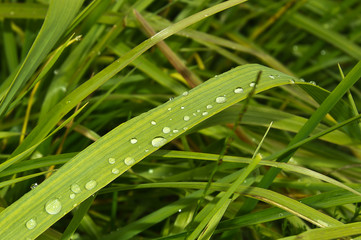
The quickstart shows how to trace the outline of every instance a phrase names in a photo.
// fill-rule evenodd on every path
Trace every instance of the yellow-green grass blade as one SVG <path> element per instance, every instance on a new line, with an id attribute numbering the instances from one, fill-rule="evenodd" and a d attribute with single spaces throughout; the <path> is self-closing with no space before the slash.
<path id="1" fill-rule="evenodd" d="M 260 82 L 256 90 L 260 92 L 276 86 L 294 83 L 290 77 L 275 70 L 253 64 L 236 68 L 216 77 L 168 102 L 150 111 L 132 119 L 116 128 L 77 155 L 35 189 L 31 191 L 5 210 L 0 216 L 0 226 L 3 230 L 2 237 L 12 239 L 19 234 L 33 238 L 39 235 L 70 210 L 113 180 L 132 166 L 157 149 L 207 118 L 244 99 L 252 88 L 254 82 L 259 71 L 263 72 Z M 26 228 L 28 221 L 32 223 L 36 222 L 37 226 L 32 230 Z M 71 190 L 71 186 L 75 186 L 76 192 Z M 46 208 L 50 204 L 53 208 Z M 28 209 L 26 212 L 19 209 Z M 27 200 L 31 198 L 31 203 Z"/>
<path id="2" fill-rule="evenodd" d="M 313 229 L 295 236 L 286 237 L 284 238 L 279 238 L 282 240 L 311 240 L 315 239 L 322 240 L 343 239 L 347 238 L 345 237 L 350 237 L 354 235 L 358 235 L 361 234 L 361 223 L 357 222 L 353 223 L 351 223 L 340 226 L 337 226 L 319 229 Z"/>
<path id="3" fill-rule="evenodd" d="M 62 35 L 75 16 L 82 4 L 84 0 L 70 0 L 58 1 L 54 0 L 50 2 L 49 9 L 43 25 L 33 45 L 21 66 L 14 79 L 11 79 L 11 83 L 0 86 L 0 91 L 5 93 L 0 103 L 0 116 L 4 115 L 15 96 L 28 80 L 50 51 Z"/>

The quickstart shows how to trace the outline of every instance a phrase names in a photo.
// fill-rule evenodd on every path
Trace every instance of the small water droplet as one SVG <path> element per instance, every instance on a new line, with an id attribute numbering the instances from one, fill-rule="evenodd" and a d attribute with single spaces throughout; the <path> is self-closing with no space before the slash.
<path id="1" fill-rule="evenodd" d="M 170 101 L 174 100 L 174 97 L 170 97 L 169 100 Z"/>
<path id="2" fill-rule="evenodd" d="M 73 193 L 72 192 L 69 196 L 70 199 L 74 199 L 76 195 Z"/>
<path id="3" fill-rule="evenodd" d="M 124 161 L 125 165 L 129 166 L 133 164 L 134 164 L 135 161 L 134 158 L 130 157 L 128 157 L 124 159 Z"/>
<path id="4" fill-rule="evenodd" d="M 38 183 L 35 183 L 30 186 L 31 189 L 35 189 L 38 185 Z"/>
<path id="5" fill-rule="evenodd" d="M 316 83 L 317 82 L 313 81 L 308 82 L 313 85 L 316 85 Z"/>
<path id="6" fill-rule="evenodd" d="M 163 133 L 167 134 L 168 133 L 172 130 L 168 127 L 164 127 L 162 131 L 163 131 Z"/>
<path id="7" fill-rule="evenodd" d="M 202 115 L 204 116 L 208 115 L 208 112 L 203 112 Z"/>
<path id="8" fill-rule="evenodd" d="M 145 149 L 146 154 L 148 151 L 149 153 L 149 149 Z"/>
<path id="9" fill-rule="evenodd" d="M 200 113 L 201 111 L 202 110 L 197 110 L 197 113 Z"/>
<path id="10" fill-rule="evenodd" d="M 206 108 L 209 109 L 213 108 L 213 106 L 211 105 L 207 105 Z"/>
<path id="11" fill-rule="evenodd" d="M 153 147 L 160 147 L 164 145 L 167 141 L 165 138 L 161 137 L 155 137 L 152 141 L 151 143 Z"/>
<path id="12" fill-rule="evenodd" d="M 269 75 L 269 78 L 274 79 L 275 79 L 275 76 L 271 75 Z"/>
<path id="13" fill-rule="evenodd" d="M 81 189 L 79 185 L 77 184 L 72 184 L 70 188 L 73 193 L 80 193 L 81 191 Z"/>
<path id="14" fill-rule="evenodd" d="M 169 106 L 168 111 L 171 111 L 173 109 L 170 107 Z"/>
<path id="15" fill-rule="evenodd" d="M 58 75 L 59 74 L 59 70 L 55 70 L 53 71 L 54 75 Z"/>
<path id="16" fill-rule="evenodd" d="M 108 160 L 109 164 L 114 164 L 115 162 L 115 158 L 109 158 Z"/>
<path id="17" fill-rule="evenodd" d="M 32 218 L 33 219 L 28 220 L 25 225 L 26 225 L 26 228 L 30 230 L 34 229 L 35 228 L 37 224 L 36 220 Z"/>
<path id="18" fill-rule="evenodd" d="M 132 138 L 131 140 L 130 138 L 130 143 L 132 144 L 136 144 L 138 140 L 136 138 Z"/>
<path id="19" fill-rule="evenodd" d="M 197 114 L 195 113 L 191 114 L 194 116 L 197 116 Z"/>
<path id="20" fill-rule="evenodd" d="M 239 87 L 235 89 L 234 92 L 235 93 L 237 94 L 242 93 L 244 92 L 243 88 Z"/>
<path id="21" fill-rule="evenodd" d="M 182 92 L 184 93 L 181 95 L 186 96 L 190 93 L 188 91 L 184 91 L 186 92 Z"/>
<path id="22" fill-rule="evenodd" d="M 249 85 L 250 87 L 254 87 L 255 86 L 255 82 L 251 82 Z"/>
<path id="23" fill-rule="evenodd" d="M 189 121 L 190 119 L 190 117 L 188 116 L 184 116 L 183 119 L 185 121 Z"/>
<path id="24" fill-rule="evenodd" d="M 60 212 L 62 207 L 62 205 L 59 199 L 57 198 L 56 198 L 49 200 L 45 205 L 45 211 L 49 214 L 54 215 Z"/>
<path id="25" fill-rule="evenodd" d="M 290 79 L 289 81 L 291 84 L 295 84 L 295 80 L 294 79 Z"/>
<path id="26" fill-rule="evenodd" d="M 217 97 L 215 101 L 220 104 L 221 103 L 222 103 L 226 102 L 226 97 L 222 97 L 224 96 L 220 97 Z"/>
<path id="27" fill-rule="evenodd" d="M 92 180 L 88 181 L 85 185 L 85 189 L 90 190 L 91 190 L 96 187 L 97 183 L 95 180 Z"/>
<path id="28" fill-rule="evenodd" d="M 178 133 L 180 131 L 176 129 L 172 131 L 174 132 L 172 133 Z"/>
<path id="29" fill-rule="evenodd" d="M 189 128 L 187 127 L 183 127 L 183 131 L 184 129 L 185 131 Z"/>
<path id="30" fill-rule="evenodd" d="M 69 100 L 65 102 L 67 103 L 65 104 L 70 104 L 72 102 Z"/>
<path id="31" fill-rule="evenodd" d="M 186 107 L 182 106 L 179 108 L 183 110 L 183 109 Z"/>
<path id="32" fill-rule="evenodd" d="M 182 212 L 182 209 L 179 209 L 178 212 Z"/>
<path id="33" fill-rule="evenodd" d="M 112 171 L 113 174 L 119 174 L 119 172 L 120 172 L 118 168 L 113 168 Z"/>
<path id="34" fill-rule="evenodd" d="M 153 169 L 149 169 L 148 172 L 149 174 L 153 174 L 154 170 Z"/>
<path id="35" fill-rule="evenodd" d="M 301 83 L 302 82 L 305 82 L 305 79 L 304 78 L 300 78 Z"/>
<path id="36" fill-rule="evenodd" d="M 326 53 L 326 50 L 322 49 L 324 50 L 321 50 L 320 54 L 322 55 L 326 55 L 327 51 Z"/>
<path id="37" fill-rule="evenodd" d="M 151 121 L 152 126 L 153 125 L 156 125 L 156 121 Z"/>

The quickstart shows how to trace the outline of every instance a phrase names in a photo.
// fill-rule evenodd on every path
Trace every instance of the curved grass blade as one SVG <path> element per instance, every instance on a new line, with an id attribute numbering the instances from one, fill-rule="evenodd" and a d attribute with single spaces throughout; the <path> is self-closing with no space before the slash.
<path id="1" fill-rule="evenodd" d="M 1 236 L 6 239 L 15 239 L 19 236 L 34 238 L 40 234 L 77 205 L 113 180 L 132 166 L 157 149 L 207 118 L 244 99 L 253 87 L 257 74 L 261 69 L 263 73 L 256 91 L 260 92 L 276 86 L 293 83 L 290 77 L 275 70 L 258 65 L 252 64 L 236 68 L 216 77 L 170 101 L 150 111 L 132 119 L 116 128 L 77 155 L 63 166 L 54 174 L 35 189 L 25 195 L 1 213 L 0 218 L 0 228 L 3 229 Z M 37 226 L 33 229 L 26 229 L 26 222 L 36 220 Z M 49 206 L 53 208 L 57 211 L 49 211 Z M 270 79 L 269 75 L 278 75 Z M 27 200 L 32 197 L 32 202 Z M 72 186 L 76 186 L 74 192 Z M 25 208 L 29 211 L 21 211 Z M 154 126 L 151 121 L 156 122 Z"/>

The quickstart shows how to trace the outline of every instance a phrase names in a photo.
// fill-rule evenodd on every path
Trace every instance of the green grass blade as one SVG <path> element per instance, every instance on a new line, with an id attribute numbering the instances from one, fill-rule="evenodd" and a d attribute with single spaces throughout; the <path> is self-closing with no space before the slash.
<path id="1" fill-rule="evenodd" d="M 5 210 L 0 215 L 0 227 L 4 229 L 4 238 L 12 238 L 18 234 L 31 237 L 37 236 L 74 207 L 74 204 L 78 204 L 103 187 L 148 155 L 156 150 L 167 142 L 173 139 L 207 118 L 244 99 L 252 88 L 254 82 L 259 71 L 264 71 L 257 87 L 258 92 L 277 86 L 285 84 L 291 84 L 290 77 L 268 68 L 258 65 L 247 65 L 235 69 L 216 77 L 170 101 L 119 126 L 84 150 L 62 167 L 58 171 L 32 191 L 28 193 Z M 49 200 L 61 205 L 61 209 L 55 214 L 48 214 L 43 208 Z M 81 190 L 74 199 L 69 198 L 72 184 L 77 184 Z M 26 228 L 26 222 L 36 218 L 37 227 L 31 230 Z M 30 203 L 27 198 L 39 199 Z M 273 79 L 268 75 L 278 75 Z M 27 212 L 18 210 L 28 208 Z M 156 125 L 151 125 L 152 121 L 156 121 Z M 65 181 L 64 176 L 69 176 Z M 6 222 L 6 227 L 1 224 Z"/>
<path id="2" fill-rule="evenodd" d="M 81 6 L 84 0 L 71 0 L 57 1 L 53 0 L 51 3 L 42 28 L 39 33 L 33 45 L 12 82 L 10 87 L 8 86 L 0 86 L 0 92 L 7 92 L 0 103 L 0 116 L 3 116 L 6 112 L 10 104 L 21 88 L 29 79 L 36 69 L 41 63 L 52 48 L 60 38 L 65 30 L 71 22 Z"/>

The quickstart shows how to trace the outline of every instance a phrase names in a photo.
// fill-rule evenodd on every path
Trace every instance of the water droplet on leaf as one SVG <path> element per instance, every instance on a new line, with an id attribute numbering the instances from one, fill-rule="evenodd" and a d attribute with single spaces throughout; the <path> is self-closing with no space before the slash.
<path id="1" fill-rule="evenodd" d="M 155 137 L 152 141 L 151 143 L 153 147 L 160 147 L 164 145 L 167 141 L 165 138 L 161 137 Z"/>
<path id="2" fill-rule="evenodd" d="M 49 214 L 54 215 L 60 212 L 62 207 L 62 205 L 59 199 L 57 198 L 56 198 L 49 200 L 45 205 L 45 211 Z"/>
<path id="3" fill-rule="evenodd" d="M 88 181 L 85 185 L 85 189 L 90 190 L 91 190 L 96 187 L 97 183 L 95 180 L 92 180 Z"/>

